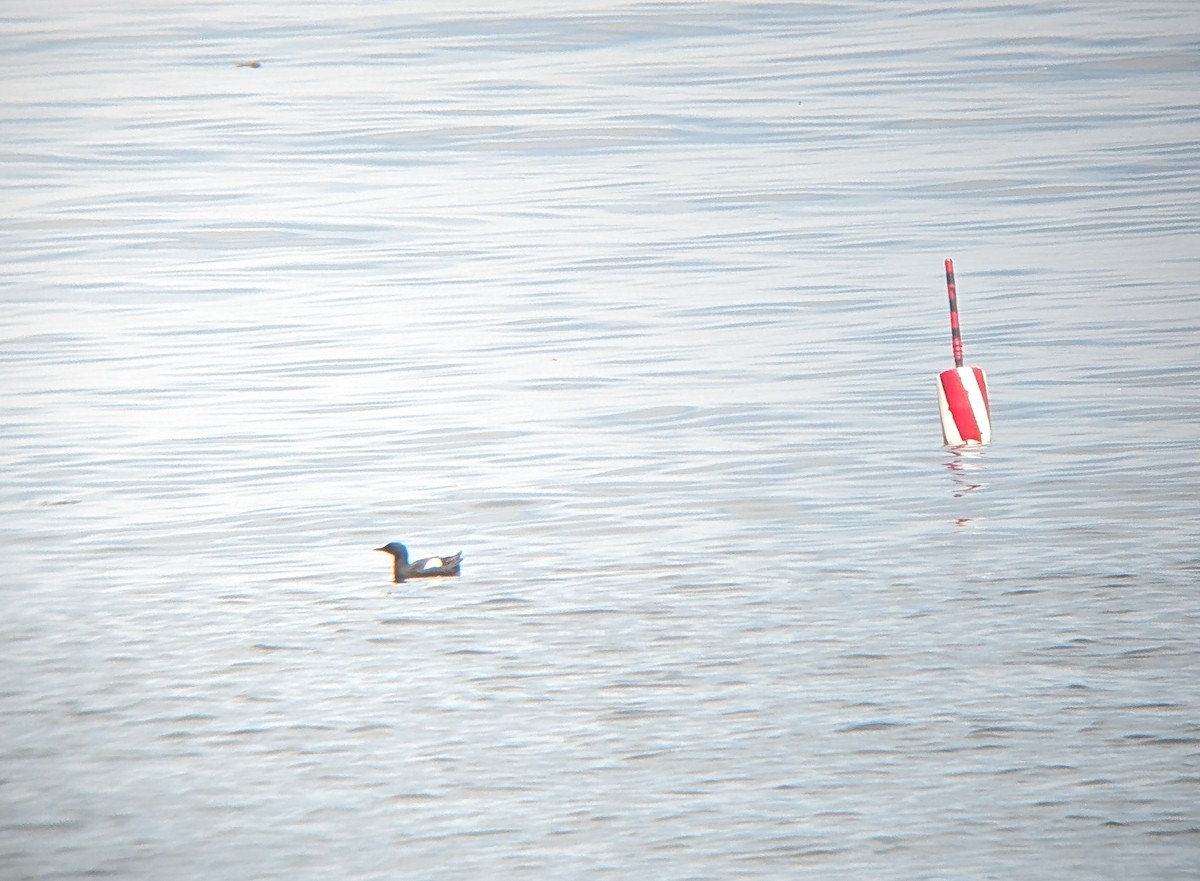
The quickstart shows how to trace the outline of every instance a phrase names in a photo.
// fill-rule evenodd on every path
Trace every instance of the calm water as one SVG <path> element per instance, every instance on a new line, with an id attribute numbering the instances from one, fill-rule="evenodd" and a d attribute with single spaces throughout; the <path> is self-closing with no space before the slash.
<path id="1" fill-rule="evenodd" d="M 1200 364 L 1200 18 L 1189 1 L 1141 4 L 594 3 L 589 13 L 534 4 L 335 3 L 0 5 L 2 203 L 0 516 L 0 873 L 4 878 L 291 879 L 1192 879 L 1200 875 Z M 990 372 L 995 444 L 971 455 L 941 449 L 933 381 L 951 362 L 941 261 L 955 257 L 968 361 Z M 394 586 L 379 544 L 403 538 L 418 555 L 464 550 L 462 579 Z"/>

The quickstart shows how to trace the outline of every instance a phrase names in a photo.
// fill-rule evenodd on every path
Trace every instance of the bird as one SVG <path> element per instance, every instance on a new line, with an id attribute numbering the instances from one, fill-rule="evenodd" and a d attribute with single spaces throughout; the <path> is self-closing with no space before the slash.
<path id="1" fill-rule="evenodd" d="M 406 546 L 402 542 L 393 541 L 374 550 L 391 554 L 394 558 L 394 583 L 402 583 L 409 578 L 455 576 L 460 575 L 462 552 L 447 556 L 438 556 L 420 559 L 410 563 Z"/>

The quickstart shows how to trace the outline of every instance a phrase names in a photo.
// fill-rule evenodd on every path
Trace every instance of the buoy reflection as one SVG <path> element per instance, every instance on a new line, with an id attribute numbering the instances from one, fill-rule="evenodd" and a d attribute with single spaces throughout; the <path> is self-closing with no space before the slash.
<path id="1" fill-rule="evenodd" d="M 952 477 L 953 484 L 952 497 L 959 498 L 979 490 L 985 485 L 982 478 L 985 467 L 984 461 L 986 453 L 985 448 L 976 446 L 949 449 L 950 457 L 945 464 Z"/>

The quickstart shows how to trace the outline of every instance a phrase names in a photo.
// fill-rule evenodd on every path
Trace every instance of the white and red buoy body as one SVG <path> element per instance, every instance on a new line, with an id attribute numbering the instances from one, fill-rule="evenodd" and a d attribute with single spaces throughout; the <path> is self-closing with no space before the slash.
<path id="1" fill-rule="evenodd" d="M 955 368 L 941 372 L 938 379 L 939 408 L 944 444 L 952 446 L 986 445 L 991 441 L 990 407 L 986 378 L 983 368 L 964 365 L 953 264 L 948 258 L 945 262 Z"/>
<path id="2" fill-rule="evenodd" d="M 991 442 L 990 411 L 985 373 L 981 367 L 957 367 L 942 372 L 939 376 L 938 387 L 939 406 L 944 444 L 951 446 L 961 446 L 975 444 L 984 445 Z"/>

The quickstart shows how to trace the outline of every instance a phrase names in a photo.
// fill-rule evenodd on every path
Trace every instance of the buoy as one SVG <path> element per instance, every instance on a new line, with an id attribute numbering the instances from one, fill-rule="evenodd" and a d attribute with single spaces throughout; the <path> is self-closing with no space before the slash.
<path id="1" fill-rule="evenodd" d="M 940 373 L 938 383 L 939 407 L 944 444 L 956 447 L 989 444 L 991 439 L 990 406 L 985 373 L 981 367 L 964 366 L 963 346 L 961 338 L 953 264 L 951 259 L 945 259 L 945 268 L 949 301 L 952 344 L 955 367 Z"/>

